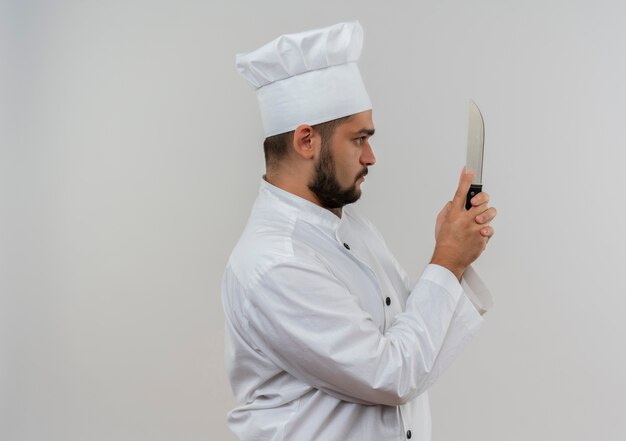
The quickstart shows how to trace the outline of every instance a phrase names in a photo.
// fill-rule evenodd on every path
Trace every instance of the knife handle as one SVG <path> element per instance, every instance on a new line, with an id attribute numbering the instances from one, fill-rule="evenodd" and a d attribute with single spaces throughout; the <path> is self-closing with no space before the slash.
<path id="1" fill-rule="evenodd" d="M 472 206 L 470 201 L 474 196 L 482 191 L 482 184 L 471 184 L 470 190 L 468 192 L 466 199 L 466 207 L 465 205 L 466 210 L 469 210 Z"/>

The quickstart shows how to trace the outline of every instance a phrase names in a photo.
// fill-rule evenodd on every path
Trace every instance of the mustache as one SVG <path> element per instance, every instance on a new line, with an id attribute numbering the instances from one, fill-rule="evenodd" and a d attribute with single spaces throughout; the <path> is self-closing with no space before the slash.
<path id="1" fill-rule="evenodd" d="M 357 175 L 356 180 L 357 180 L 363 176 L 366 176 L 368 174 L 368 170 L 366 167 L 364 170 Z"/>

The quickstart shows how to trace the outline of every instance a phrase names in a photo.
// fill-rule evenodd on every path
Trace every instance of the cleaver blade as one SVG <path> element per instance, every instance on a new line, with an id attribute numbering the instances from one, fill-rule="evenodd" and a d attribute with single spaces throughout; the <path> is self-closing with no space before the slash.
<path id="1" fill-rule="evenodd" d="M 472 206 L 470 201 L 474 196 L 482 191 L 482 176 L 483 166 L 484 144 L 484 123 L 482 115 L 478 107 L 474 101 L 470 99 L 469 112 L 468 140 L 466 164 L 466 169 L 474 171 L 475 175 L 469 191 L 466 198 L 466 209 L 469 210 Z"/>

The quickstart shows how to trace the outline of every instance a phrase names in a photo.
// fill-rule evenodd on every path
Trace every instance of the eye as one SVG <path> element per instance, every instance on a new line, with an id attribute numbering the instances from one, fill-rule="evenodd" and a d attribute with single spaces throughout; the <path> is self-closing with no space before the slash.
<path id="1" fill-rule="evenodd" d="M 361 136 L 363 137 L 356 138 L 356 140 L 354 140 L 358 143 L 356 144 L 359 144 L 365 140 L 366 140 L 367 137 L 365 136 Z"/>

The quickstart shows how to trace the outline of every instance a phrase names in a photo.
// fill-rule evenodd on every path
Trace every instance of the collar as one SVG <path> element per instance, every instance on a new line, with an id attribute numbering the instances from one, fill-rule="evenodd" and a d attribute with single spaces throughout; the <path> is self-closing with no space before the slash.
<path id="1" fill-rule="evenodd" d="M 261 179 L 259 191 L 259 196 L 265 196 L 285 206 L 292 215 L 303 219 L 308 222 L 317 226 L 334 237 L 336 237 L 336 233 L 346 217 L 345 206 L 342 210 L 342 217 L 340 218 L 330 211 L 303 198 L 273 185 L 267 181 L 264 174 Z"/>

